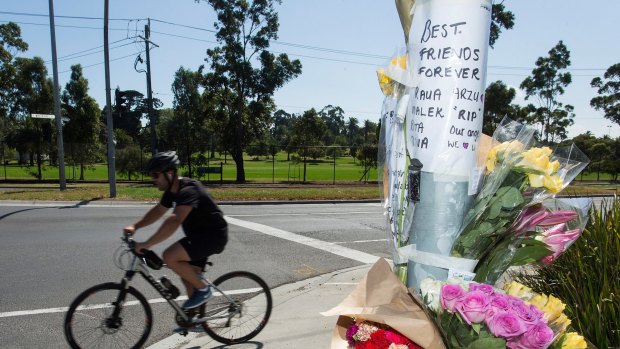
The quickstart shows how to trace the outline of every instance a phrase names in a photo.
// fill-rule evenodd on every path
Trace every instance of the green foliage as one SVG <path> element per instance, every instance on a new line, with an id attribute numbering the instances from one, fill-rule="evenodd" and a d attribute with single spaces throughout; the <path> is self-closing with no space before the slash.
<path id="1" fill-rule="evenodd" d="M 619 199 L 615 197 L 611 200 L 605 202 L 599 207 L 593 207 L 588 224 L 579 239 L 551 265 L 533 272 L 529 271 L 516 272 L 511 275 L 518 281 L 530 287 L 537 293 L 553 294 L 566 304 L 565 312 L 572 321 L 572 327 L 599 348 L 620 348 L 620 276 L 620 207 Z"/>
<path id="2" fill-rule="evenodd" d="M 591 86 L 597 89 L 598 96 L 591 99 L 590 104 L 595 110 L 603 110 L 606 118 L 619 125 L 620 125 L 620 63 L 616 63 L 608 68 L 603 77 L 605 81 L 599 77 L 594 78 L 591 82 Z"/>
<path id="3" fill-rule="evenodd" d="M 526 100 L 532 97 L 536 97 L 539 102 L 538 108 L 532 108 L 533 112 L 529 114 L 527 118 L 530 124 L 540 124 L 539 135 L 543 141 L 547 144 L 563 140 L 567 138 L 567 128 L 574 124 L 574 108 L 570 105 L 564 105 L 558 101 L 558 97 L 565 92 L 564 88 L 568 86 L 572 81 L 571 73 L 565 71 L 570 65 L 570 52 L 561 40 L 557 45 L 550 50 L 548 57 L 539 57 L 536 62 L 536 67 L 532 71 L 532 76 L 528 77 L 521 83 L 520 88 L 526 91 Z"/>
<path id="4" fill-rule="evenodd" d="M 484 97 L 484 112 L 482 133 L 489 135 L 492 135 L 498 125 L 499 125 L 503 118 L 507 116 L 514 120 L 518 119 L 515 114 L 518 106 L 511 104 L 515 98 L 516 92 L 514 88 L 509 88 L 501 81 L 494 81 L 486 89 Z"/>
<path id="5" fill-rule="evenodd" d="M 129 145 L 129 146 L 116 150 L 116 169 L 118 172 L 126 174 L 129 180 L 132 180 L 132 174 L 134 180 L 137 179 L 142 170 L 142 159 L 147 157 L 142 154 L 142 151 L 139 146 L 133 145 Z"/>
<path id="6" fill-rule="evenodd" d="M 245 182 L 245 176 L 243 152 L 247 144 L 253 142 L 255 138 L 267 129 L 274 106 L 272 97 L 276 90 L 301 73 L 301 64 L 299 60 L 290 61 L 286 54 L 275 55 L 267 51 L 271 40 L 277 39 L 278 23 L 278 16 L 273 7 L 273 3 L 281 3 L 277 0 L 233 1 L 221 0 L 207 0 L 216 12 L 218 20 L 215 24 L 217 41 L 221 45 L 207 51 L 207 60 L 211 69 L 204 77 L 205 94 L 213 103 L 215 119 L 219 121 L 218 131 L 222 134 L 222 142 L 230 152 L 236 164 L 236 178 L 238 182 Z"/>
<path id="7" fill-rule="evenodd" d="M 499 36 L 502 30 L 502 28 L 507 29 L 512 29 L 514 25 L 514 15 L 511 11 L 506 11 L 503 1 L 499 3 L 494 3 L 492 6 L 492 21 L 490 31 L 489 44 L 492 49 Z"/>

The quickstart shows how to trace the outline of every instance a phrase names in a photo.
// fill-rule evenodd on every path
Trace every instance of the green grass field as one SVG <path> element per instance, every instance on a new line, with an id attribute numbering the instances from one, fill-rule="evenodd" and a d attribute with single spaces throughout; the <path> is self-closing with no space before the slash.
<path id="1" fill-rule="evenodd" d="M 254 182 L 278 183 L 283 182 L 303 182 L 304 165 L 303 161 L 296 163 L 286 160 L 286 153 L 279 153 L 274 161 L 270 158 L 257 160 L 247 157 L 244 162 L 246 180 Z M 336 157 L 335 167 L 333 159 L 323 159 L 315 160 L 307 159 L 306 166 L 306 182 L 325 182 L 342 181 L 351 182 L 360 181 L 364 174 L 364 166 L 360 164 L 359 160 L 353 161 L 352 157 Z M 23 179 L 37 179 L 37 166 L 21 166 L 11 163 L 0 169 L 0 177 L 8 180 Z M 225 161 L 224 157 L 211 160 L 209 166 L 218 167 L 222 161 L 222 176 L 224 181 L 234 181 L 236 177 L 236 166 L 230 157 Z M 84 168 L 84 180 L 106 181 L 108 177 L 107 164 L 96 164 Z M 59 170 L 57 166 L 51 166 L 46 163 L 42 167 L 42 180 L 59 180 Z M 79 165 L 67 164 L 65 168 L 65 178 L 69 181 L 79 180 L 80 176 L 80 170 Z M 362 180 L 377 181 L 377 171 L 373 167 Z M 199 178 L 203 180 L 219 181 L 220 174 L 209 174 Z M 127 174 L 117 172 L 116 176 L 117 180 L 128 180 Z M 198 165 L 192 165 L 192 177 L 199 179 L 196 170 Z M 181 168 L 181 173 L 187 175 L 187 168 Z M 143 180 L 142 176 L 136 178 L 132 176 L 132 180 Z"/>

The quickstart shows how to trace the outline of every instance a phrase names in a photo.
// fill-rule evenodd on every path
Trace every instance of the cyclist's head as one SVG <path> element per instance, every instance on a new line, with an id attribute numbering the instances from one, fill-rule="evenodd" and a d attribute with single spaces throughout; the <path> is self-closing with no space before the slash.
<path id="1" fill-rule="evenodd" d="M 175 151 L 167 151 L 163 152 L 160 152 L 154 155 L 149 161 L 145 167 L 144 170 L 145 173 L 153 174 L 155 173 L 166 172 L 172 170 L 176 173 L 178 167 L 180 162 L 178 157 Z"/>

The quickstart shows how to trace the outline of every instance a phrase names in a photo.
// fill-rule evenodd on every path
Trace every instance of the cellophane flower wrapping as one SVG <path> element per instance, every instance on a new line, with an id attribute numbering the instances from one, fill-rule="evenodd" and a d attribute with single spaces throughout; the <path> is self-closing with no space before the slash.
<path id="1" fill-rule="evenodd" d="M 327 316 L 339 316 L 332 335 L 330 349 L 345 349 L 349 347 L 348 337 L 354 329 L 353 324 L 365 321 L 385 328 L 389 328 L 406 337 L 412 342 L 426 349 L 441 349 L 445 348 L 438 330 L 426 311 L 424 303 L 410 292 L 402 282 L 394 275 L 388 262 L 383 259 L 379 259 L 355 288 L 342 302 L 331 309 L 320 314 Z"/>
<path id="2" fill-rule="evenodd" d="M 507 284 L 503 291 L 487 284 L 457 280 L 450 280 L 443 282 L 425 278 L 421 285 L 422 296 L 442 333 L 447 348 L 483 348 L 542 349 L 551 347 L 560 348 L 568 340 L 577 344 L 571 348 L 584 348 L 585 341 L 576 333 L 567 333 L 570 321 L 563 312 L 565 304 L 551 295 L 540 295 L 523 285 L 516 283 Z"/>
<path id="3" fill-rule="evenodd" d="M 486 171 L 481 190 L 476 197 L 474 204 L 467 214 L 452 249 L 452 255 L 465 258 L 480 259 L 491 253 L 508 233 L 510 228 L 524 208 L 539 203 L 561 191 L 588 163 L 587 157 L 573 145 L 567 149 L 559 148 L 555 152 L 548 147 L 533 146 L 533 130 L 529 127 L 507 120 L 495 131 L 494 138 L 499 144 L 492 148 L 487 156 Z M 513 140 L 506 136 L 514 135 Z"/>
<path id="4" fill-rule="evenodd" d="M 382 185 L 382 200 L 388 228 L 388 235 L 389 247 L 393 252 L 408 244 L 409 236 L 405 216 L 410 203 L 407 199 L 407 170 L 410 161 L 407 155 L 405 136 L 405 115 L 409 97 L 406 93 L 406 84 L 409 77 L 407 69 L 407 60 L 405 49 L 400 49 L 384 66 L 377 69 L 377 74 L 380 88 L 385 97 L 382 108 L 381 126 L 378 151 L 378 168 L 383 170 L 379 172 L 379 181 Z M 407 272 L 401 266 L 396 265 L 395 274 L 402 274 Z"/>
<path id="5" fill-rule="evenodd" d="M 524 209 L 505 235 L 488 254 L 481 259 L 476 268 L 476 274 L 474 281 L 491 284 L 498 282 L 507 269 L 512 266 L 519 266 L 530 265 L 538 267 L 551 264 L 581 235 L 589 217 L 589 211 L 593 201 L 589 198 L 550 198 L 538 204 L 532 205 Z"/>

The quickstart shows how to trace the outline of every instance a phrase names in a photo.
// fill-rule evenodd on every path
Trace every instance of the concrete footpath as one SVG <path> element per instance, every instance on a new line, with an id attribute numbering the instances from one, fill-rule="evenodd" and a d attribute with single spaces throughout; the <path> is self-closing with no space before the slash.
<path id="1" fill-rule="evenodd" d="M 151 346 L 147 349 L 202 349 L 213 348 L 258 349 L 263 348 L 274 349 L 309 348 L 329 348 L 332 333 L 338 317 L 324 317 L 320 313 L 330 309 L 340 303 L 357 285 L 373 265 L 367 264 L 326 274 L 294 283 L 281 286 L 271 290 L 274 304 L 272 314 L 265 328 L 253 339 L 246 343 L 228 346 L 216 342 L 204 333 L 189 333 L 187 337 L 175 334 Z"/>

